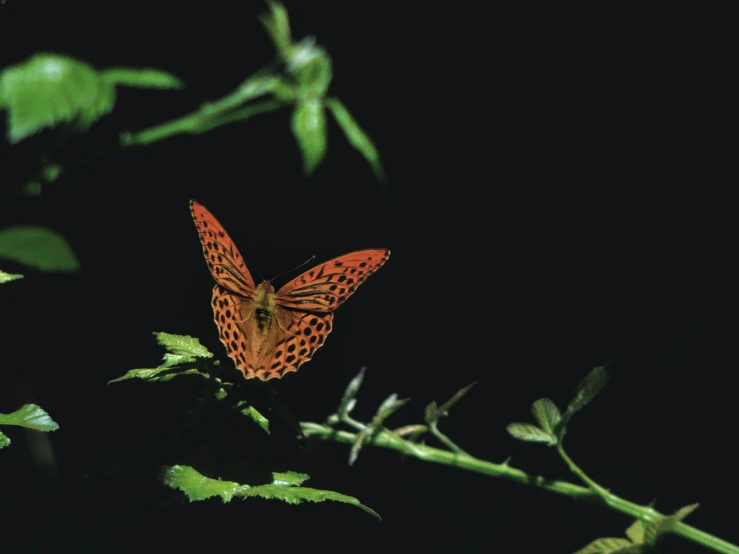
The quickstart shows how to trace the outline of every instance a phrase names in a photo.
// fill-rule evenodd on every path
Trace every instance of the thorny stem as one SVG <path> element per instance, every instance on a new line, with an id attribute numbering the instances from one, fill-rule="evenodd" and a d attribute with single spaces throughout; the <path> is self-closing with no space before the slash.
<path id="1" fill-rule="evenodd" d="M 364 441 L 368 444 L 382 448 L 392 449 L 428 462 L 455 467 L 493 477 L 502 477 L 517 482 L 571 497 L 606 505 L 627 515 L 646 521 L 650 521 L 665 515 L 648 506 L 643 506 L 630 502 L 611 493 L 596 483 L 580 470 L 560 447 L 558 451 L 573 472 L 590 486 L 589 488 L 559 480 L 549 480 L 542 476 L 529 474 L 522 470 L 509 466 L 507 462 L 498 464 L 473 457 L 439 436 L 446 437 L 437 431 L 434 435 L 451 449 L 450 451 L 408 441 L 381 426 L 375 433 L 367 435 Z M 739 554 L 739 547 L 684 523 L 679 521 L 672 532 L 717 552 L 728 554 Z M 308 438 L 354 445 L 359 438 L 359 434 L 335 429 L 329 426 L 311 422 L 301 422 L 303 433 Z M 365 425 L 343 414 L 342 421 L 359 431 L 368 429 Z"/>
<path id="2" fill-rule="evenodd" d="M 431 432 L 437 439 L 448 447 L 454 452 L 467 455 L 467 452 L 466 452 L 458 446 L 450 439 L 438 429 L 437 421 L 431 421 L 429 427 Z"/>
<path id="3" fill-rule="evenodd" d="M 571 471 L 576 475 L 585 483 L 607 503 L 608 502 L 607 498 L 610 494 L 609 491 L 600 486 L 593 480 L 581 469 L 573 461 L 565 452 L 561 442 L 560 442 L 557 447 L 558 452 L 568 466 Z"/>

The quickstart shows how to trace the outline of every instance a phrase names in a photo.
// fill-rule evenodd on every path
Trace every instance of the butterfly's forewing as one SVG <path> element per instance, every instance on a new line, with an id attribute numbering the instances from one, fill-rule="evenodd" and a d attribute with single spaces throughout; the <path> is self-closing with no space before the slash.
<path id="1" fill-rule="evenodd" d="M 190 205 L 191 213 L 197 229 L 205 258 L 209 269 L 217 284 L 246 298 L 253 298 L 255 293 L 255 284 L 238 250 L 223 227 L 209 211 L 202 205 L 192 199 Z"/>
<path id="2" fill-rule="evenodd" d="M 279 289 L 276 300 L 277 306 L 289 309 L 322 313 L 332 312 L 355 292 L 356 288 L 385 263 L 391 252 L 386 249 L 368 249 L 352 252 L 335 258 L 308 270 Z"/>

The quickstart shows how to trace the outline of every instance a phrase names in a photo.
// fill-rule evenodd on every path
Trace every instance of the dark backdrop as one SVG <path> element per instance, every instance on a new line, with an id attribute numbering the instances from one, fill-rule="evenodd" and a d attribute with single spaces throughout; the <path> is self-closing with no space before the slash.
<path id="1" fill-rule="evenodd" d="M 183 91 L 120 89 L 115 110 L 83 137 L 60 146 L 56 132 L 44 132 L 17 145 L 1 144 L 1 224 L 44 224 L 65 234 L 82 262 L 82 272 L 70 276 L 42 274 L 5 263 L 3 269 L 25 272 L 26 279 L 2 287 L 3 354 L 0 393 L 4 413 L 32 400 L 50 412 L 61 428 L 45 441 L 6 427 L 14 443 L 0 454 L 4 539 L 17 541 L 20 551 L 69 546 L 81 551 L 132 552 L 154 544 L 180 549 L 315 546 L 330 552 L 362 547 L 465 551 L 572 551 L 598 536 L 620 536 L 631 521 L 624 516 L 534 489 L 366 448 L 353 468 L 347 467 L 348 447 L 330 444 L 305 453 L 277 417 L 269 440 L 243 417 L 214 418 L 173 446 L 162 439 L 195 406 L 203 391 L 195 381 L 105 383 L 131 368 L 155 366 L 162 353 L 150 333 L 158 331 L 194 335 L 228 364 L 208 306 L 212 285 L 188 211 L 191 197 L 205 204 L 231 233 L 256 279 L 289 270 L 315 254 L 318 262 L 361 247 L 389 247 L 393 256 L 337 313 L 334 332 L 312 361 L 273 385 L 299 420 L 324 421 L 361 365 L 369 366 L 355 414 L 366 420 L 392 391 L 413 400 L 387 424 L 419 423 L 428 401 L 441 401 L 474 379 L 480 382 L 441 428 L 472 454 L 550 477 L 574 480 L 552 449 L 516 442 L 504 430 L 510 421 L 528 420 L 530 402 L 548 395 L 562 407 L 587 370 L 615 357 L 611 384 L 570 426 L 568 452 L 595 480 L 626 498 L 669 512 L 694 501 L 703 504 L 688 522 L 730 540 L 739 540 L 727 511 L 734 498 L 735 360 L 732 354 L 729 206 L 692 130 L 702 116 L 700 49 L 720 48 L 720 37 L 699 38 L 703 23 L 687 14 L 525 9 L 509 11 L 449 4 L 398 7 L 397 3 L 287 2 L 295 38 L 313 33 L 335 62 L 332 93 L 341 98 L 380 148 L 390 189 L 383 190 L 334 124 L 329 124 L 329 154 L 312 179 L 303 177 L 286 110 L 196 136 L 180 136 L 149 147 L 95 156 L 32 198 L 15 195 L 44 151 L 61 153 L 66 162 L 114 145 L 120 131 L 141 129 L 181 115 L 232 90 L 273 56 L 271 45 L 257 19 L 262 3 L 160 6 L 22 2 L 0 4 L 0 67 L 22 61 L 36 51 L 53 51 L 107 66 L 155 67 L 173 72 L 187 83 Z M 384 516 L 381 523 L 357 509 L 334 503 L 294 505 L 262 500 L 192 503 L 155 481 L 159 464 L 190 462 L 228 479 L 245 467 L 306 472 L 311 485 L 355 496 Z M 674 538 L 671 551 L 701 551 Z"/>

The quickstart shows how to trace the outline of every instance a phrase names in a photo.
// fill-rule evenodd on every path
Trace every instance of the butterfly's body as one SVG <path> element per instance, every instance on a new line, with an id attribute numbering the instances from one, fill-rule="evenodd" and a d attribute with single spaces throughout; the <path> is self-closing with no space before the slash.
<path id="1" fill-rule="evenodd" d="M 212 304 L 221 340 L 237 366 L 247 378 L 269 379 L 282 377 L 286 372 L 295 371 L 313 356 L 332 329 L 333 311 L 351 295 L 358 286 L 387 260 L 390 251 L 383 249 L 361 250 L 333 259 L 305 272 L 276 291 L 268 280 L 256 286 L 237 249 L 217 220 L 199 203 L 191 200 L 191 211 L 198 230 L 208 266 L 216 282 L 213 292 Z"/>
<path id="2" fill-rule="evenodd" d="M 275 310 L 276 300 L 276 296 L 274 288 L 268 281 L 263 281 L 256 289 L 253 309 L 256 320 L 256 324 L 262 333 L 269 328 Z"/>

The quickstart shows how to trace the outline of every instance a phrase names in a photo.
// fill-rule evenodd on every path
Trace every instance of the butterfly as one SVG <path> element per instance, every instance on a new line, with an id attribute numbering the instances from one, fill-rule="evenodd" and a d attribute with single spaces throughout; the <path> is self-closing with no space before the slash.
<path id="1" fill-rule="evenodd" d="M 217 219 L 200 203 L 191 199 L 190 209 L 210 272 L 216 282 L 213 292 L 212 305 L 221 340 L 234 363 L 247 379 L 256 378 L 266 381 L 299 369 L 302 364 L 310 360 L 332 329 L 334 310 L 349 298 L 366 279 L 386 262 L 390 254 L 389 249 L 371 249 L 355 251 L 335 258 L 309 269 L 276 291 L 271 283 L 266 280 L 256 286 L 237 248 Z"/>

